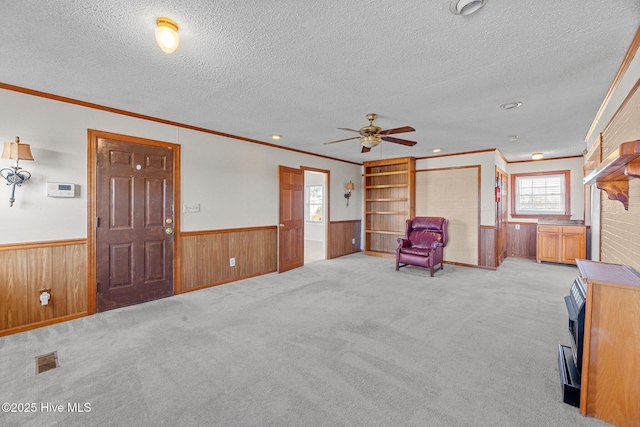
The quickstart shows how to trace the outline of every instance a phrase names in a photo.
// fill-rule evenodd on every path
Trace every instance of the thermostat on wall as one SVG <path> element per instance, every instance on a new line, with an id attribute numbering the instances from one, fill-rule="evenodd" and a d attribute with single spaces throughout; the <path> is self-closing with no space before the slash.
<path id="1" fill-rule="evenodd" d="M 47 182 L 47 197 L 67 197 L 71 198 L 75 197 L 75 184 L 70 183 Z"/>

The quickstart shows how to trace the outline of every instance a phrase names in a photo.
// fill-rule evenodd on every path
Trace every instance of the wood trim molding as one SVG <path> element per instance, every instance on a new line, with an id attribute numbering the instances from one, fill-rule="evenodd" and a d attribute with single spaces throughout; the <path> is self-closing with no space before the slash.
<path id="1" fill-rule="evenodd" d="M 220 234 L 237 232 L 256 231 L 262 230 L 277 229 L 276 224 L 271 226 L 263 226 L 249 227 L 226 229 L 205 230 L 193 231 L 181 232 L 180 237 L 198 236 L 216 234 Z"/>
<path id="2" fill-rule="evenodd" d="M 87 316 L 88 315 L 87 311 L 70 315 L 59 317 L 38 322 L 24 325 L 8 329 L 0 330 L 0 337 L 14 334 L 42 327 L 75 319 Z"/>
<path id="3" fill-rule="evenodd" d="M 463 155 L 476 154 L 490 152 L 494 152 L 498 149 L 494 148 L 489 148 L 491 149 L 487 149 L 468 151 L 464 152 L 450 153 L 439 155 L 432 156 L 416 157 L 416 160 L 420 160 L 438 158 L 443 157 L 456 156 Z"/>
<path id="4" fill-rule="evenodd" d="M 50 247 L 63 246 L 83 244 L 87 244 L 87 239 L 71 239 L 67 240 L 60 240 L 50 241 L 32 242 L 12 244 L 4 244 L 0 245 L 0 251 L 5 251 L 25 249 L 41 248 Z"/>
<path id="5" fill-rule="evenodd" d="M 325 207 L 326 217 L 324 222 L 325 252 L 325 259 L 327 259 L 329 254 L 330 241 L 332 237 L 329 231 L 330 217 L 331 208 L 330 210 L 330 195 L 331 183 L 330 170 L 316 168 L 312 167 L 304 166 L 300 166 L 300 168 L 303 172 L 303 183 L 304 181 L 304 173 L 307 171 L 312 172 L 316 172 L 325 174 L 326 178 L 326 194 L 324 198 L 325 203 Z"/>
<path id="6" fill-rule="evenodd" d="M 531 163 L 544 161 L 559 160 L 563 160 L 579 158 L 583 158 L 585 156 L 581 155 L 576 155 L 572 156 L 565 156 L 549 158 L 545 158 L 541 160 L 523 160 L 507 162 L 510 164 L 525 163 Z"/>
<path id="7" fill-rule="evenodd" d="M 0 89 L 3 89 L 62 102 L 122 115 L 135 118 L 178 127 L 238 140 L 270 147 L 328 159 L 356 165 L 362 165 L 359 163 L 313 153 L 288 147 L 285 147 L 270 143 L 221 132 L 209 129 L 140 114 L 128 111 L 74 99 L 4 83 L 0 82 Z"/>
<path id="8" fill-rule="evenodd" d="M 569 219 L 571 216 L 571 179 L 570 170 L 558 170 L 556 171 L 535 172 L 517 173 L 512 173 L 510 176 L 510 186 L 509 193 L 511 208 L 511 218 L 526 218 L 549 219 Z M 520 176 L 533 176 L 556 175 L 561 175 L 562 173 L 565 177 L 565 214 L 551 215 L 516 214 L 516 178 Z"/>
<path id="9" fill-rule="evenodd" d="M 459 169 L 478 168 L 479 172 L 480 171 L 481 167 L 481 165 L 477 164 L 475 165 L 471 165 L 455 166 L 438 168 L 418 169 L 417 168 L 416 173 L 421 172 L 439 171 L 444 170 L 454 170 Z"/>
<path id="10" fill-rule="evenodd" d="M 614 114 L 612 116 L 610 120 L 604 128 L 600 133 L 599 138 L 596 142 L 600 142 L 601 145 L 603 141 L 602 139 L 604 134 L 606 136 L 612 124 L 616 119 L 620 113 L 627 105 L 631 99 L 635 94 L 640 86 L 640 79 L 638 79 L 621 104 Z M 602 158 L 602 148 L 600 155 Z"/>
<path id="11" fill-rule="evenodd" d="M 606 94 L 604 99 L 597 113 L 585 138 L 587 143 L 601 118 L 604 111 L 608 105 L 612 97 L 634 58 L 637 51 L 640 46 L 640 27 L 639 27 L 633 39 L 617 72 L 609 89 Z"/>
<path id="12" fill-rule="evenodd" d="M 443 264 L 453 265 L 466 267 L 484 269 L 492 270 L 496 270 L 496 267 L 490 267 L 486 266 L 469 264 L 465 263 L 454 262 L 445 260 L 443 260 Z"/>
<path id="13" fill-rule="evenodd" d="M 496 151 L 499 157 L 500 157 L 506 162 L 504 163 L 509 163 L 508 159 L 506 158 L 502 152 L 498 149 L 496 149 Z"/>

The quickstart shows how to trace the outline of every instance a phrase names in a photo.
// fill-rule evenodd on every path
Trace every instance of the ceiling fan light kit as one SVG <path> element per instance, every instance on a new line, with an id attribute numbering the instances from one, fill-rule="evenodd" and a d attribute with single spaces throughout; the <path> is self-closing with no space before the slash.
<path id="1" fill-rule="evenodd" d="M 487 0 L 451 0 L 450 5 L 450 10 L 453 14 L 466 16 L 471 14 L 477 11 L 484 6 Z"/>
<path id="2" fill-rule="evenodd" d="M 356 130 L 348 128 L 340 128 L 338 129 L 360 134 L 360 136 L 327 142 L 324 144 L 331 144 L 355 139 L 359 139 L 362 146 L 362 153 L 370 152 L 371 148 L 378 146 L 383 141 L 390 142 L 407 146 L 414 146 L 418 142 L 392 137 L 388 135 L 392 134 L 416 131 L 415 129 L 409 126 L 402 127 L 384 130 L 380 127 L 373 124 L 373 121 L 377 118 L 377 114 L 372 113 L 366 115 L 367 120 L 369 120 L 369 125 Z"/>
<path id="3" fill-rule="evenodd" d="M 382 141 L 381 137 L 380 137 L 376 135 L 368 135 L 361 138 L 360 139 L 361 144 L 365 147 L 370 148 L 372 148 L 378 145 Z"/>

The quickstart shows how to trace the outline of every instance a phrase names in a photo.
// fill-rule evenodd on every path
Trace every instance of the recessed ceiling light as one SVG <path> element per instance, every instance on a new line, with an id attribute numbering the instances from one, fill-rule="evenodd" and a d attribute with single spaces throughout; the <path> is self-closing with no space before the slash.
<path id="1" fill-rule="evenodd" d="M 514 109 L 520 107 L 522 104 L 522 102 L 509 102 L 511 103 L 506 103 L 501 105 L 500 107 L 506 110 Z"/>
<path id="2" fill-rule="evenodd" d="M 274 140 L 280 140 L 282 136 L 278 134 L 272 134 L 271 137 Z"/>
<path id="3" fill-rule="evenodd" d="M 532 154 L 532 159 L 535 160 L 539 160 L 543 158 L 543 153 L 541 152 L 537 152 Z"/>
<path id="4" fill-rule="evenodd" d="M 434 151 L 432 152 L 437 153 L 441 151 L 441 150 L 440 148 L 436 148 L 432 150 Z"/>
<path id="5" fill-rule="evenodd" d="M 451 0 L 450 5 L 450 10 L 453 14 L 460 15 L 468 15 L 473 13 L 477 11 L 484 6 L 487 0 Z"/>
<path id="6" fill-rule="evenodd" d="M 518 140 L 519 139 L 518 135 L 510 135 L 509 134 L 508 139 L 510 142 L 514 142 Z"/>

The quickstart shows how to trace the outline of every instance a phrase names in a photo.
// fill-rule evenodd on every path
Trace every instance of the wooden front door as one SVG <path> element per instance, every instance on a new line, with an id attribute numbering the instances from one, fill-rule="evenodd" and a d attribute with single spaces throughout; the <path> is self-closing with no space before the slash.
<path id="1" fill-rule="evenodd" d="M 499 169 L 496 169 L 496 185 L 500 192 L 500 201 L 496 203 L 497 207 L 496 214 L 496 225 L 497 232 L 496 239 L 497 247 L 496 268 L 506 259 L 508 250 L 507 245 L 507 235 L 508 213 L 507 209 L 508 205 L 508 182 L 506 173 Z"/>
<path id="2" fill-rule="evenodd" d="M 96 202 L 96 253 L 97 311 L 103 311 L 153 300 L 173 295 L 174 260 L 173 169 L 173 150 L 167 147 L 125 142 L 114 139 L 98 138 L 97 147 Z"/>
<path id="3" fill-rule="evenodd" d="M 281 273 L 303 265 L 304 261 L 304 181 L 302 170 L 279 166 L 279 205 L 278 250 L 278 272 Z"/>

